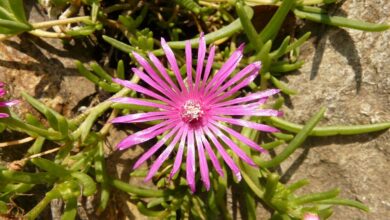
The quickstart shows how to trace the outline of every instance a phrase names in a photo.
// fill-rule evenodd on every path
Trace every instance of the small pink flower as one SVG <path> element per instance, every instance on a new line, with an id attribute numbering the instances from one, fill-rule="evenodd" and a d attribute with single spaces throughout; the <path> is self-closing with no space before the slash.
<path id="1" fill-rule="evenodd" d="M 317 214 L 311 213 L 306 213 L 304 216 L 303 220 L 320 220 L 319 216 Z"/>
<path id="2" fill-rule="evenodd" d="M 122 140 L 116 147 L 122 150 L 152 139 L 161 134 L 166 133 L 164 137 L 160 140 L 139 158 L 133 168 L 137 168 L 164 146 L 164 150 L 150 168 L 145 181 L 150 180 L 171 154 L 178 143 L 178 147 L 170 178 L 178 172 L 183 159 L 184 150 L 186 152 L 186 177 L 191 190 L 195 192 L 196 153 L 198 158 L 202 182 L 208 191 L 210 187 L 209 170 L 206 153 L 209 157 L 212 165 L 220 175 L 224 175 L 220 164 L 214 151 L 217 151 L 239 180 L 241 176 L 239 168 L 228 154 L 221 141 L 244 161 L 249 164 L 255 166 L 251 158 L 233 141 L 229 137 L 230 135 L 257 151 L 266 152 L 258 144 L 225 125 L 225 123 L 254 129 L 267 132 L 278 132 L 276 128 L 238 118 L 242 116 L 280 116 L 281 112 L 271 109 L 260 109 L 259 106 L 265 102 L 269 96 L 276 94 L 280 90 L 274 89 L 249 94 L 245 97 L 233 98 L 235 94 L 252 82 L 258 74 L 261 67 L 261 62 L 254 62 L 235 74 L 233 73 L 243 55 L 243 46 L 239 47 L 215 74 L 211 76 L 211 71 L 215 53 L 215 46 L 211 46 L 205 67 L 204 63 L 206 56 L 206 44 L 202 33 L 200 38 L 195 75 L 192 70 L 193 64 L 191 45 L 189 41 L 186 42 L 185 54 L 187 79 L 183 81 L 174 53 L 163 38 L 161 44 L 176 79 L 173 79 L 169 76 L 166 69 L 157 57 L 150 52 L 148 56 L 155 68 L 138 53 L 133 52 L 134 57 L 147 73 L 135 68 L 132 69 L 151 89 L 120 79 L 114 79 L 115 82 L 158 101 L 150 101 L 134 98 L 118 98 L 111 100 L 115 102 L 154 107 L 154 111 L 143 113 L 139 113 L 118 117 L 112 120 L 113 123 L 137 123 L 158 120 L 162 122 L 137 132 Z M 171 143 L 166 143 L 172 136 Z"/>
<path id="3" fill-rule="evenodd" d="M 0 101 L 0 108 L 13 106 L 14 105 L 19 103 L 19 101 L 17 100 L 14 100 L 10 101 Z M 6 94 L 6 90 L 4 88 L 5 84 L 2 82 L 0 82 L 0 98 L 1 98 Z M 9 114 L 2 112 L 0 112 L 0 118 L 4 118 L 9 117 Z"/>

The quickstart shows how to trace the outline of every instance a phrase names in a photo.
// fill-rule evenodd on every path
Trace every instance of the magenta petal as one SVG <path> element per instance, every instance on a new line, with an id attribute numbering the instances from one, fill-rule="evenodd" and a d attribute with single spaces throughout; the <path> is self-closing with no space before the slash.
<path id="1" fill-rule="evenodd" d="M 175 120 L 168 120 L 161 123 L 135 133 L 122 140 L 117 146 L 118 149 L 121 150 L 128 148 L 137 144 L 145 142 L 168 130 L 174 127 L 175 125 Z"/>
<path id="2" fill-rule="evenodd" d="M 230 157 L 222 146 L 218 141 L 213 134 L 208 128 L 207 126 L 203 128 L 206 134 L 211 140 L 226 163 L 228 165 L 235 175 L 238 181 L 242 180 L 241 179 L 241 176 L 240 171 L 238 167 L 234 162 L 232 158 Z"/>
<path id="3" fill-rule="evenodd" d="M 0 118 L 6 118 L 10 116 L 6 113 L 0 113 Z"/>
<path id="4" fill-rule="evenodd" d="M 279 116 L 283 113 L 281 112 L 276 110 L 270 109 L 249 109 L 241 107 L 231 108 L 226 107 L 224 108 L 218 108 L 212 109 L 213 114 L 233 115 L 254 116 Z"/>
<path id="5" fill-rule="evenodd" d="M 219 162 L 219 161 L 211 147 L 209 141 L 208 143 L 207 139 L 202 129 L 201 132 L 201 136 L 203 144 L 204 145 L 208 155 L 209 155 L 211 161 L 215 169 L 220 176 L 224 176 L 224 173 L 222 168 Z"/>
<path id="6" fill-rule="evenodd" d="M 230 96 L 239 90 L 243 87 L 246 86 L 255 79 L 256 75 L 260 69 L 261 65 L 261 63 L 260 62 L 256 62 L 249 65 L 242 70 L 220 88 L 214 89 L 215 93 L 209 95 L 209 96 L 205 102 L 210 103 L 208 102 L 214 103 L 218 101 L 218 100 L 222 100 Z M 231 86 L 235 83 L 241 80 L 242 78 L 243 80 L 227 92 L 223 93 L 224 90 Z M 218 97 L 219 96 L 222 92 L 222 95 Z M 251 74 L 248 76 L 246 75 Z"/>
<path id="7" fill-rule="evenodd" d="M 205 40 L 204 35 L 202 32 L 200 35 L 198 50 L 198 55 L 196 72 L 195 87 L 195 88 L 199 88 L 199 86 L 203 69 L 203 65 L 205 57 L 206 51 L 206 44 Z"/>
<path id="8" fill-rule="evenodd" d="M 18 100 L 11 100 L 13 101 L 8 101 L 0 102 L 0 107 L 10 107 L 19 103 L 21 102 Z"/>
<path id="9" fill-rule="evenodd" d="M 124 117 L 127 117 L 125 116 L 118 117 L 110 121 L 112 123 L 137 123 L 148 122 L 158 120 L 165 120 L 170 118 L 172 116 L 166 115 L 161 115 L 157 116 L 149 116 L 141 117 L 137 119 L 134 119 L 130 120 Z"/>
<path id="10" fill-rule="evenodd" d="M 111 79 L 116 83 L 117 83 L 128 88 L 137 92 L 142 93 L 149 96 L 162 101 L 170 104 L 175 107 L 175 103 L 170 100 L 159 95 L 143 87 L 129 81 L 116 78 Z"/>
<path id="11" fill-rule="evenodd" d="M 148 53 L 150 59 L 155 66 L 161 74 L 163 77 L 167 82 L 173 89 L 176 93 L 180 92 L 180 91 L 176 85 L 172 80 L 170 76 L 168 74 L 165 68 L 159 59 L 152 53 Z"/>
<path id="12" fill-rule="evenodd" d="M 202 142 L 203 142 L 202 139 L 203 134 L 201 133 L 199 129 L 198 129 L 196 130 L 195 131 L 195 138 L 196 140 L 198 153 L 200 170 L 201 174 L 201 178 L 204 185 L 207 191 L 209 191 L 210 187 L 209 171 L 207 161 L 204 150 Z"/>
<path id="13" fill-rule="evenodd" d="M 187 40 L 186 43 L 185 47 L 186 61 L 187 80 L 188 82 L 189 88 L 191 88 L 193 87 L 192 74 L 192 51 L 191 44 L 189 40 Z"/>
<path id="14" fill-rule="evenodd" d="M 136 59 L 139 63 L 146 71 L 153 80 L 158 83 L 159 87 L 160 85 L 162 89 L 171 95 L 176 95 L 174 92 L 161 78 L 154 70 L 146 60 L 136 52 L 133 52 L 133 54 Z M 163 90 L 162 92 L 164 93 Z"/>
<path id="15" fill-rule="evenodd" d="M 139 113 L 131 114 L 123 116 L 118 117 L 111 120 L 110 123 L 129 123 L 135 121 L 133 120 L 143 119 L 151 117 L 160 116 L 164 116 L 168 117 L 166 112 L 149 112 L 145 113 Z"/>
<path id="16" fill-rule="evenodd" d="M 182 123 L 179 124 L 178 123 L 174 129 L 173 129 L 159 141 L 145 153 L 139 158 L 135 164 L 134 163 L 133 169 L 136 169 L 141 165 L 154 154 L 157 150 L 161 148 L 168 139 L 177 132 L 177 130 L 181 127 Z"/>
<path id="17" fill-rule="evenodd" d="M 208 57 L 206 66 L 203 77 L 203 83 L 201 87 L 203 90 L 207 84 L 207 82 L 209 75 L 210 75 L 213 62 L 214 62 L 215 52 L 216 47 L 213 45 L 210 50 L 209 52 L 209 56 Z"/>
<path id="18" fill-rule="evenodd" d="M 229 138 L 225 135 L 217 128 L 209 124 L 208 127 L 213 131 L 215 135 L 223 140 L 229 148 L 230 148 L 243 160 L 250 165 L 255 166 L 257 166 L 256 165 L 250 157 L 240 148 Z"/>
<path id="19" fill-rule="evenodd" d="M 195 157 L 194 135 L 194 132 L 191 128 L 188 132 L 188 142 L 187 151 L 186 170 L 186 174 L 187 182 L 192 192 L 195 192 L 196 188 L 195 183 L 195 174 L 196 170 Z"/>
<path id="20" fill-rule="evenodd" d="M 129 104 L 137 105 L 146 106 L 152 107 L 159 108 L 167 110 L 172 110 L 172 108 L 166 105 L 153 102 L 143 100 L 134 98 L 125 97 L 122 97 L 118 98 L 114 98 L 110 99 L 110 101 L 118 103 Z"/>
<path id="21" fill-rule="evenodd" d="M 171 178 L 178 172 L 182 162 L 183 153 L 185 145 L 186 138 L 188 133 L 188 126 L 184 125 L 184 128 L 179 145 L 178 150 L 174 163 L 172 170 L 170 174 L 169 179 L 173 179 Z"/>
<path id="22" fill-rule="evenodd" d="M 266 102 L 267 98 L 263 98 L 256 102 L 252 102 L 245 105 L 241 105 L 246 107 L 249 108 L 254 109 L 258 109 L 260 106 Z"/>
<path id="23" fill-rule="evenodd" d="M 264 153 L 268 152 L 263 148 L 257 144 L 253 141 L 237 132 L 230 128 L 222 125 L 216 122 L 211 122 L 214 124 L 224 130 L 228 133 L 232 135 L 236 138 L 243 143 L 247 145 L 253 149 L 259 151 L 263 153 Z"/>
<path id="24" fill-rule="evenodd" d="M 186 89 L 178 66 L 176 60 L 175 56 L 172 50 L 163 38 L 161 38 L 161 45 L 164 51 L 169 63 L 170 64 L 173 71 L 176 76 L 178 82 L 182 90 L 183 91 L 187 90 Z"/>
<path id="25" fill-rule="evenodd" d="M 212 99 L 212 103 L 214 103 L 225 99 L 231 96 L 238 91 L 244 87 L 248 85 L 256 78 L 257 74 L 257 72 L 255 71 L 253 71 L 250 76 L 249 76 L 240 82 L 228 91 L 224 93 L 220 96 L 219 96 L 214 99 Z M 210 97 L 212 97 L 211 95 Z M 209 98 L 208 100 L 210 100 Z"/>
<path id="26" fill-rule="evenodd" d="M 6 90 L 2 88 L 0 88 L 0 97 L 4 96 L 6 94 Z"/>
<path id="27" fill-rule="evenodd" d="M 160 155 L 157 159 L 153 164 L 150 169 L 145 179 L 145 182 L 150 180 L 155 174 L 164 162 L 169 156 L 177 143 L 183 132 L 184 128 L 185 127 L 181 127 L 179 131 L 176 135 L 172 141 L 167 147 Z"/>
<path id="28" fill-rule="evenodd" d="M 236 51 L 234 51 L 230 58 L 225 62 L 221 68 L 215 75 L 211 81 L 208 84 L 205 91 L 209 93 L 213 93 L 211 92 L 214 91 L 219 88 L 219 86 L 223 81 L 225 79 L 233 72 L 238 64 L 242 57 L 243 47 L 239 47 Z M 211 91 L 208 90 L 212 89 L 211 90 Z"/>
<path id="29" fill-rule="evenodd" d="M 245 127 L 248 127 L 257 130 L 267 132 L 278 132 L 281 131 L 273 127 L 263 124 L 255 123 L 253 122 L 240 119 L 228 118 L 218 116 L 214 116 L 213 119 L 226 122 L 231 124 L 238 125 Z"/>
<path id="30" fill-rule="evenodd" d="M 217 104 L 213 104 L 214 107 L 219 107 L 232 105 L 250 101 L 260 99 L 266 98 L 280 92 L 280 90 L 276 89 L 271 89 L 251 94 L 248 95 L 244 97 L 234 99 L 227 101 L 221 102 Z"/>
<path id="31" fill-rule="evenodd" d="M 257 72 L 260 70 L 261 66 L 261 62 L 256 62 L 249 65 L 243 69 L 238 73 L 231 79 L 220 88 L 219 91 L 223 91 L 234 84 L 235 83 L 242 79 L 247 75 L 253 72 Z"/>
<path id="32" fill-rule="evenodd" d="M 132 71 L 136 74 L 144 81 L 157 90 L 166 97 L 173 101 L 179 99 L 178 95 L 174 93 L 174 91 L 168 87 L 166 88 L 161 87 L 158 83 L 155 82 L 155 78 L 153 79 L 152 79 L 143 72 L 136 68 L 132 68 Z"/>

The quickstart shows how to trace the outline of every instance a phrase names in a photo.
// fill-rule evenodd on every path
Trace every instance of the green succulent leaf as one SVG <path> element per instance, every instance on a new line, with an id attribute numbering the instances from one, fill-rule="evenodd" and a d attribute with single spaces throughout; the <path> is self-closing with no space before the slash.
<path id="1" fill-rule="evenodd" d="M 186 9 L 191 11 L 196 14 L 199 14 L 201 10 L 201 7 L 193 0 L 175 0 L 176 3 L 182 7 Z"/>
<path id="2" fill-rule="evenodd" d="M 49 160 L 42 158 L 34 158 L 30 161 L 40 168 L 46 171 L 52 175 L 59 178 L 63 178 L 70 175 L 70 174 L 71 173 L 61 166 Z"/>
<path id="3" fill-rule="evenodd" d="M 342 27 L 371 32 L 378 32 L 388 30 L 390 27 L 390 25 L 386 23 L 382 23 L 378 24 L 362 21 L 357 20 L 353 20 L 348 18 L 337 16 L 331 16 L 326 14 L 309 12 L 301 11 L 299 9 L 295 9 L 294 14 L 298 17 L 302 19 L 306 19 L 312 21 L 329 25 L 333 26 Z"/>
<path id="4" fill-rule="evenodd" d="M 66 205 L 64 211 L 64 212 L 61 217 L 61 220 L 66 220 L 75 219 L 77 214 L 77 198 L 74 197 L 67 200 Z"/>
<path id="5" fill-rule="evenodd" d="M 71 176 L 79 181 L 79 182 L 83 187 L 83 195 L 85 196 L 89 196 L 93 195 L 96 191 L 96 184 L 91 177 L 84 173 L 79 172 L 75 172 L 71 174 Z"/>
<path id="6" fill-rule="evenodd" d="M 28 22 L 25 15 L 23 5 L 23 0 L 3 0 L 1 1 L 0 2 L 0 34 L 18 34 L 27 31 L 32 30 L 32 27 Z"/>
<path id="7" fill-rule="evenodd" d="M 8 208 L 7 203 L 6 203 L 2 201 L 0 201 L 0 214 L 6 214 L 8 210 Z"/>
<path id="8" fill-rule="evenodd" d="M 94 25 L 87 25 L 82 27 L 78 27 L 73 29 L 66 32 L 67 35 L 74 37 L 79 37 L 88 36 L 95 32 L 97 30 L 103 29 L 102 28 L 102 24 L 98 23 Z"/>
<path id="9" fill-rule="evenodd" d="M 65 137 L 68 135 L 69 125 L 67 119 L 63 116 L 52 109 L 48 107 L 36 99 L 24 92 L 22 92 L 22 96 L 34 107 L 46 117 L 49 123 L 52 128 L 58 131 Z"/>

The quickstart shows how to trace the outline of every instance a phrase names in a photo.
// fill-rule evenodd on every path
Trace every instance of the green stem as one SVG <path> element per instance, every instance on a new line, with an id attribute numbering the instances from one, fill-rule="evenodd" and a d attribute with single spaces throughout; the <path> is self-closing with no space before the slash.
<path id="1" fill-rule="evenodd" d="M 326 14 L 320 14 L 301 11 L 295 8 L 294 12 L 297 17 L 325 24 L 334 26 L 350 28 L 364 31 L 377 32 L 384 31 L 390 28 L 390 25 L 386 24 L 378 24 L 361 21 L 354 20 L 343 17 L 335 16 L 330 16 Z"/>
<path id="2" fill-rule="evenodd" d="M 309 184 L 309 181 L 305 179 L 301 180 L 298 180 L 298 181 L 287 186 L 286 189 L 287 189 L 291 192 L 293 192 L 304 186 Z"/>
<path id="3" fill-rule="evenodd" d="M 43 29 L 48 28 L 59 25 L 64 25 L 72 23 L 81 22 L 86 22 L 90 21 L 90 17 L 88 16 L 82 16 L 80 17 L 76 17 L 64 19 L 48 21 L 36 23 L 31 24 L 34 30 L 35 29 Z"/>
<path id="4" fill-rule="evenodd" d="M 311 33 L 312 32 L 307 32 L 297 40 L 288 46 L 286 50 L 285 51 L 286 54 L 288 52 L 295 49 L 300 46 L 305 42 L 306 42 L 309 37 L 310 37 Z"/>
<path id="5" fill-rule="evenodd" d="M 152 208 L 157 206 L 164 202 L 165 202 L 166 199 L 164 198 L 156 198 L 154 199 L 149 202 L 148 202 L 146 207 L 148 208 Z"/>
<path id="6" fill-rule="evenodd" d="M 294 6 L 295 2 L 295 0 L 283 0 L 282 4 L 281 4 L 276 12 L 266 26 L 259 35 L 260 41 L 265 42 L 269 40 L 273 40 L 276 36 L 287 15 L 292 7 Z"/>
<path id="7" fill-rule="evenodd" d="M 112 103 L 110 100 L 106 100 L 108 101 L 103 102 L 96 106 L 88 110 L 71 121 L 71 123 L 79 124 L 84 118 L 86 118 L 84 122 L 79 127 L 79 128 L 72 133 L 72 139 L 74 140 L 81 136 L 85 139 L 89 132 L 93 124 L 97 117 L 98 117 L 111 107 Z M 132 91 L 126 88 L 124 88 L 115 94 L 112 98 L 122 97 L 130 93 Z"/>
<path id="8" fill-rule="evenodd" d="M 266 143 L 261 145 L 264 149 L 269 150 L 279 146 L 280 145 L 285 143 L 285 141 L 283 140 L 277 140 L 272 142 Z"/>
<path id="9" fill-rule="evenodd" d="M 231 36 L 242 29 L 242 27 L 240 19 L 237 19 L 228 25 L 218 30 L 205 35 L 206 36 L 204 36 L 207 44 L 212 43 L 223 38 L 229 37 Z M 168 44 L 171 48 L 176 49 L 184 49 L 185 47 L 185 42 L 187 41 L 170 41 L 172 42 L 168 42 Z M 199 38 L 194 38 L 190 40 L 190 42 L 192 47 L 197 47 L 199 42 Z M 164 54 L 161 48 L 160 50 L 155 50 L 152 52 L 156 55 L 162 55 Z M 248 11 L 248 17 L 250 20 L 253 16 L 253 11 Z"/>
<path id="10" fill-rule="evenodd" d="M 99 206 L 97 210 L 98 214 L 104 211 L 107 206 L 109 200 L 110 192 L 110 188 L 109 186 L 107 173 L 104 155 L 104 144 L 102 141 L 98 142 L 98 147 L 97 151 L 98 151 L 95 157 L 95 167 L 94 165 L 95 171 L 95 180 L 101 184 L 101 193 Z"/>
<path id="11" fill-rule="evenodd" d="M 33 184 L 45 184 L 53 182 L 56 178 L 54 177 L 48 173 L 35 173 L 19 172 L 7 170 L 0 170 L 0 179 L 10 181 L 22 183 Z"/>
<path id="12" fill-rule="evenodd" d="M 114 187 L 125 192 L 139 196 L 144 197 L 163 197 L 165 194 L 165 192 L 161 190 L 157 190 L 142 188 L 131 185 L 119 180 L 115 179 L 109 179 L 109 183 Z"/>
<path id="13" fill-rule="evenodd" d="M 273 197 L 277 188 L 277 186 L 279 183 L 279 175 L 278 175 L 274 173 L 271 173 L 267 175 L 267 180 L 265 188 L 264 200 L 271 201 L 271 200 Z"/>
<path id="14" fill-rule="evenodd" d="M 81 116 L 80 116 L 73 121 L 71 122 L 76 123 L 82 120 L 86 117 L 85 121 L 81 124 L 77 130 L 72 133 L 72 138 L 77 139 L 80 135 L 83 141 L 84 141 L 88 135 L 96 119 L 101 115 L 109 108 L 110 108 L 113 103 L 108 99 L 107 101 L 103 102 L 87 111 Z M 115 98 L 122 97 L 128 95 L 132 91 L 127 88 L 123 88 L 118 92 L 110 98 Z M 130 81 L 133 83 L 137 83 L 140 79 L 137 75 L 133 75 L 132 79 Z M 132 94 L 130 95 L 135 95 L 134 90 Z"/>
<path id="15" fill-rule="evenodd" d="M 112 104 L 112 102 L 108 100 L 106 101 L 101 103 L 94 107 L 87 110 L 86 111 L 70 121 L 70 123 L 77 125 L 78 125 L 90 114 L 98 110 L 100 111 L 103 109 L 108 109 L 107 104 L 108 103 L 110 104 L 109 108 Z M 123 97 L 131 92 L 129 89 L 125 88 L 122 89 L 111 97 L 110 99 L 113 98 Z M 130 81 L 133 83 L 138 83 L 140 79 L 137 75 L 134 75 Z M 81 129 L 79 128 L 77 132 L 81 132 Z"/>
<path id="16" fill-rule="evenodd" d="M 66 178 L 68 175 L 69 177 L 70 172 L 63 167 L 49 160 L 42 158 L 34 158 L 30 161 L 38 167 L 46 171 L 53 176 L 59 178 Z"/>
<path id="17" fill-rule="evenodd" d="M 320 201 L 326 199 L 330 199 L 335 197 L 338 196 L 339 192 L 340 192 L 339 189 L 334 189 L 326 192 L 316 193 L 315 193 L 303 196 L 293 200 L 294 203 L 298 205 L 300 205 L 317 201 Z"/>
<path id="18" fill-rule="evenodd" d="M 270 53 L 269 52 L 270 59 L 275 60 L 276 60 L 280 57 L 284 55 L 286 52 L 286 50 L 291 40 L 291 37 L 289 36 L 287 36 L 280 45 L 279 48 L 274 51 Z"/>
<path id="19" fill-rule="evenodd" d="M 390 128 L 390 122 L 384 122 L 386 123 L 381 123 L 365 125 L 342 126 L 336 126 L 318 127 L 314 128 L 309 134 L 311 136 L 323 136 L 346 135 L 352 135 L 361 134 L 380 131 Z M 304 127 L 301 125 L 286 121 L 280 118 L 275 117 L 271 117 L 267 119 L 272 125 L 278 128 L 294 133 L 300 132 Z"/>
<path id="20" fill-rule="evenodd" d="M 36 219 L 39 215 L 47 206 L 51 201 L 52 200 L 57 197 L 55 191 L 55 189 L 53 189 L 47 193 L 46 194 L 44 198 L 31 210 L 25 215 L 26 218 L 30 220 Z"/>
<path id="21" fill-rule="evenodd" d="M 304 5 L 308 5 L 323 4 L 328 4 L 336 2 L 338 0 L 303 0 L 302 4 Z"/>
<path id="22" fill-rule="evenodd" d="M 242 25 L 241 24 L 240 19 L 237 19 L 228 25 L 218 30 L 205 35 L 205 39 L 208 44 L 224 38 L 229 37 L 236 33 L 242 29 Z M 103 39 L 107 42 L 109 43 L 116 48 L 124 52 L 129 53 L 133 51 L 137 51 L 137 49 L 129 45 L 110 37 L 103 35 Z M 186 41 L 170 41 L 172 42 L 168 42 L 168 44 L 171 48 L 176 49 L 184 49 L 185 47 Z M 192 47 L 197 47 L 199 42 L 199 40 L 197 37 L 190 40 L 190 42 Z M 157 56 L 159 56 L 164 55 L 164 51 L 162 49 L 151 51 Z M 248 12 L 248 16 L 250 20 L 253 16 L 253 11 L 252 13 Z"/>
<path id="23" fill-rule="evenodd" d="M 130 3 L 119 3 L 115 4 L 105 8 L 103 11 L 103 12 L 108 14 L 119 10 L 125 10 L 130 9 L 135 6 L 134 5 Z"/>
<path id="24" fill-rule="evenodd" d="M 295 8 L 299 9 L 301 11 L 313 13 L 322 14 L 326 14 L 327 12 L 328 11 L 323 8 L 308 6 L 299 6 Z"/>
<path id="25" fill-rule="evenodd" d="M 270 69 L 271 72 L 275 72 L 279 73 L 290 72 L 298 69 L 301 68 L 304 63 L 304 61 L 297 61 L 297 62 L 290 64 L 291 63 L 278 64 L 276 63 L 271 66 Z"/>
<path id="26" fill-rule="evenodd" d="M 9 126 L 26 131 L 28 133 L 38 134 L 39 135 L 51 140 L 59 140 L 63 139 L 63 136 L 61 134 L 61 133 L 55 131 L 51 131 L 37 127 L 31 125 L 21 121 L 14 118 L 4 118 L 0 120 L 0 121 L 8 125 Z"/>
<path id="27" fill-rule="evenodd" d="M 272 76 L 271 77 L 271 81 L 275 86 L 275 87 L 279 89 L 284 93 L 288 95 L 294 95 L 298 93 L 297 91 L 292 89 L 288 88 L 287 84 L 282 82 L 283 81 L 280 81 L 276 78 Z"/>
<path id="28" fill-rule="evenodd" d="M 259 185 L 254 182 L 250 176 L 243 171 L 244 170 L 241 163 L 240 165 L 239 163 L 242 176 L 245 181 L 245 182 L 248 186 L 256 195 L 258 197 L 264 201 L 265 202 L 269 202 L 264 200 L 264 191 Z"/>
<path id="29" fill-rule="evenodd" d="M 341 205 L 354 207 L 362 210 L 368 212 L 369 210 L 369 208 L 361 203 L 356 201 L 345 199 L 333 198 L 335 199 L 328 199 L 314 202 L 318 204 L 335 205 Z"/>
<path id="30" fill-rule="evenodd" d="M 77 214 L 77 198 L 71 198 L 66 201 L 66 205 L 63 213 L 61 217 L 61 220 L 68 220 L 75 219 Z"/>
<path id="31" fill-rule="evenodd" d="M 326 110 L 326 108 L 321 108 L 321 109 L 317 114 L 313 116 L 303 128 L 288 145 L 285 149 L 271 160 L 269 161 L 260 161 L 258 165 L 265 168 L 276 166 L 278 165 L 293 153 L 297 148 L 301 146 L 301 145 L 309 135 L 309 134 L 316 125 L 322 119 L 324 114 Z"/>
<path id="32" fill-rule="evenodd" d="M 163 211 L 156 211 L 149 209 L 146 207 L 145 206 L 142 202 L 138 202 L 137 205 L 137 207 L 141 214 L 146 215 L 144 216 L 155 217 L 159 217 L 165 212 Z"/>
<path id="33" fill-rule="evenodd" d="M 249 7 L 243 7 L 245 6 L 241 2 L 237 2 L 236 5 L 236 11 L 240 19 L 242 27 L 252 46 L 258 53 L 263 46 L 263 43 L 259 37 L 257 32 L 248 16 L 248 12 L 251 11 L 253 14 L 253 10 Z"/>
<path id="34" fill-rule="evenodd" d="M 59 33 L 55 32 L 45 31 L 38 29 L 36 30 L 32 30 L 28 32 L 30 34 L 38 37 L 47 38 L 67 38 L 72 36 L 63 33 Z"/>

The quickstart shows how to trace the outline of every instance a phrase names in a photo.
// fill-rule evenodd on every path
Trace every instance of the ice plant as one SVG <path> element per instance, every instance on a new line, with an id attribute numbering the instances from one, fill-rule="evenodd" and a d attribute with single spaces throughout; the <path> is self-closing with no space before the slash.
<path id="1" fill-rule="evenodd" d="M 146 95 L 154 100 L 131 98 L 116 98 L 111 101 L 151 107 L 155 110 L 148 112 L 131 114 L 115 118 L 111 123 L 138 123 L 158 120 L 160 122 L 153 126 L 135 133 L 122 140 L 117 147 L 122 150 L 151 139 L 164 133 L 163 137 L 138 159 L 133 168 L 137 168 L 165 145 L 164 149 L 150 168 L 145 181 L 150 180 L 160 167 L 167 159 L 178 144 L 177 151 L 170 178 L 178 172 L 183 159 L 184 152 L 186 152 L 186 178 L 191 190 L 195 192 L 196 157 L 198 157 L 201 179 L 206 189 L 210 188 L 209 170 L 206 153 L 210 159 L 212 165 L 220 175 L 225 175 L 214 151 L 217 151 L 238 179 L 241 179 L 240 170 L 233 160 L 226 151 L 225 146 L 230 149 L 248 164 L 255 166 L 252 160 L 229 136 L 233 137 L 257 151 L 264 152 L 263 148 L 253 141 L 226 125 L 229 124 L 246 127 L 267 132 L 274 132 L 279 131 L 272 127 L 238 118 L 242 116 L 278 116 L 281 112 L 271 109 L 260 109 L 261 105 L 266 101 L 268 97 L 280 91 L 273 89 L 249 94 L 245 97 L 233 98 L 242 89 L 252 82 L 258 74 L 261 67 L 261 62 L 254 62 L 235 74 L 233 73 L 243 55 L 243 46 L 239 47 L 214 75 L 211 71 L 215 53 L 215 46 L 211 46 L 205 66 L 206 50 L 206 43 L 202 34 L 199 41 L 199 46 L 195 72 L 193 72 L 191 43 L 187 40 L 185 50 L 186 72 L 186 81 L 181 74 L 174 53 L 163 38 L 161 44 L 176 79 L 171 78 L 159 59 L 150 52 L 148 56 L 155 68 L 144 58 L 136 52 L 131 53 L 146 72 L 136 68 L 131 69 L 149 86 L 145 87 L 120 79 L 114 79 L 115 82 L 139 93 Z M 170 143 L 165 142 L 171 139 Z"/>
<path id="2" fill-rule="evenodd" d="M 20 102 L 17 100 L 13 100 L 11 101 L 0 101 L 0 108 L 13 106 L 14 105 Z M 2 82 L 0 82 L 0 98 L 2 98 L 6 93 L 6 91 L 4 87 L 6 85 Z M 0 112 L 0 118 L 4 118 L 9 117 L 9 114 L 2 112 Z"/>

